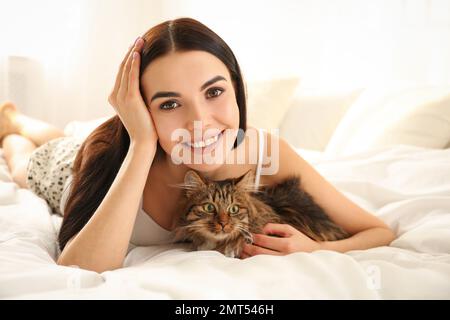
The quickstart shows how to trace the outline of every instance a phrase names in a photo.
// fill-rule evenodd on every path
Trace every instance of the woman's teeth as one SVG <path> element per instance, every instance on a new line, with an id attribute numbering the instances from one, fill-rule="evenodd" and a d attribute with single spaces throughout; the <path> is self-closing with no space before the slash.
<path id="1" fill-rule="evenodd" d="M 214 137 L 208 139 L 204 141 L 195 142 L 195 143 L 188 142 L 184 143 L 186 144 L 190 147 L 198 148 L 202 148 L 210 145 L 216 142 L 218 139 L 220 135 L 220 133 Z"/>

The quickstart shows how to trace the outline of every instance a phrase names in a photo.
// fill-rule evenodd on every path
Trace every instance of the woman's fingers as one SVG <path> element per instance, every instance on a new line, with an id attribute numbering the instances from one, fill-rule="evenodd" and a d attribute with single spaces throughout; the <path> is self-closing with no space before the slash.
<path id="1" fill-rule="evenodd" d="M 122 70 L 120 84 L 117 92 L 117 96 L 120 97 L 125 97 L 127 90 L 128 86 L 129 66 L 132 54 L 135 49 L 134 45 L 131 51 L 132 52 L 129 52 L 126 60 Z"/>
<path id="2" fill-rule="evenodd" d="M 116 99 L 121 83 L 124 69 L 127 61 L 130 55 L 134 49 L 136 44 L 140 38 L 139 36 L 134 43 L 130 46 L 119 67 L 119 69 L 117 73 L 115 82 L 113 90 L 110 95 L 108 101 L 113 105 L 117 104 L 116 103 Z"/>
<path id="3" fill-rule="evenodd" d="M 135 44 L 138 39 L 136 39 L 135 43 L 132 44 L 123 59 L 119 67 L 119 69 L 116 75 L 116 78 L 114 87 L 112 93 L 111 91 L 110 99 L 112 95 L 115 99 L 115 95 L 117 95 L 118 90 L 120 86 L 121 81 L 124 67 L 128 57 L 130 53 L 133 49 Z"/>
<path id="4" fill-rule="evenodd" d="M 253 244 L 258 246 L 277 251 L 281 252 L 285 250 L 285 248 L 288 243 L 288 239 L 284 238 L 279 238 L 266 235 L 262 234 L 253 234 Z"/>
<path id="5" fill-rule="evenodd" d="M 274 235 L 282 237 L 287 237 L 291 236 L 295 233 L 295 229 L 291 226 L 287 224 L 271 223 L 267 223 L 263 228 L 263 230 L 262 230 L 264 234 Z"/>
<path id="6" fill-rule="evenodd" d="M 249 256 L 252 256 L 260 254 L 278 255 L 282 255 L 282 253 L 274 250 L 272 250 L 254 245 L 251 245 L 245 244 L 243 249 L 243 253 Z"/>
<path id="7" fill-rule="evenodd" d="M 132 50 L 129 54 L 126 61 L 122 75 L 121 83 L 119 89 L 119 95 L 123 95 L 124 96 L 128 91 L 128 80 L 131 67 L 133 52 L 138 51 L 139 51 L 142 45 L 143 41 L 140 37 L 136 42 Z"/>
<path id="8" fill-rule="evenodd" d="M 242 252 L 239 258 L 241 259 L 245 259 L 251 257 L 249 255 L 244 252 Z"/>
<path id="9" fill-rule="evenodd" d="M 135 51 L 134 50 L 132 57 L 131 67 L 130 69 L 128 83 L 128 90 L 133 93 L 135 93 L 139 92 L 139 74 L 140 60 L 140 56 L 139 52 Z"/>

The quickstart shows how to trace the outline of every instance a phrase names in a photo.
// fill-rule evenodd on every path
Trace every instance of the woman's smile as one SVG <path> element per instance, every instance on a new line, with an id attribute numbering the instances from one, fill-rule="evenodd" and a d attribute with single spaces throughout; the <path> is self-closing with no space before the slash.
<path id="1" fill-rule="evenodd" d="M 193 142 L 195 143 L 189 142 L 184 142 L 182 143 L 183 149 L 188 150 L 192 153 L 195 154 L 207 154 L 209 153 L 216 148 L 216 146 L 220 144 L 222 142 L 223 132 L 226 130 L 224 129 L 216 135 L 203 141 Z"/>

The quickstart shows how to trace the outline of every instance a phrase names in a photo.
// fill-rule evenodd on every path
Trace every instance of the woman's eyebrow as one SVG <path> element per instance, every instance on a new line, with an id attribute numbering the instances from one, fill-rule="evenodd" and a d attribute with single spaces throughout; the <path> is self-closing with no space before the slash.
<path id="1" fill-rule="evenodd" d="M 158 98 L 167 97 L 181 97 L 181 94 L 177 93 L 178 92 L 166 91 L 161 91 L 154 94 L 151 99 L 151 103 L 152 101 Z M 219 75 L 207 81 L 201 86 L 200 91 L 204 90 L 205 88 L 214 83 L 221 80 L 228 81 L 222 76 Z"/>

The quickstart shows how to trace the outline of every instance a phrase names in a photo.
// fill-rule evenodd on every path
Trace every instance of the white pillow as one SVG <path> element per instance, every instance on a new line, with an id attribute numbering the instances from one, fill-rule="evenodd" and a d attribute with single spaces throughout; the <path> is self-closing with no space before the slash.
<path id="1" fill-rule="evenodd" d="M 258 128 L 270 129 L 279 128 L 281 121 L 290 105 L 299 82 L 299 78 L 287 78 L 285 79 L 277 79 L 248 82 L 247 87 L 247 121 L 249 125 Z"/>
<path id="2" fill-rule="evenodd" d="M 101 124 L 111 118 L 113 116 L 104 116 L 106 117 L 97 118 L 92 120 L 84 121 L 77 121 L 75 120 L 68 123 L 67 124 L 64 128 L 64 132 L 66 136 L 72 136 L 77 137 L 84 140 L 89 134 Z"/>
<path id="3" fill-rule="evenodd" d="M 313 150 L 324 151 L 331 137 L 337 126 L 348 109 L 361 93 L 362 89 L 347 91 L 335 92 L 312 89 L 300 88 L 296 94 L 290 107 L 286 113 L 280 127 L 280 136 L 297 148 Z"/>
<path id="4" fill-rule="evenodd" d="M 366 90 L 349 109 L 334 133 L 326 149 L 326 155 L 346 155 L 373 148 L 404 144 L 430 148 L 444 148 L 450 143 L 450 87 L 400 87 L 388 89 L 376 88 Z"/>

